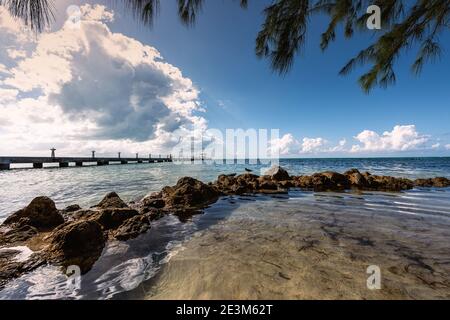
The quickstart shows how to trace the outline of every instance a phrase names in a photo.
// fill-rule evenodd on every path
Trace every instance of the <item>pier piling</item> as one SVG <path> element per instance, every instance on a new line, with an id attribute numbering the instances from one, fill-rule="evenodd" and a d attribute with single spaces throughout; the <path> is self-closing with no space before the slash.
<path id="1" fill-rule="evenodd" d="M 9 170 L 10 168 L 10 164 L 8 163 L 0 163 L 0 170 Z"/>

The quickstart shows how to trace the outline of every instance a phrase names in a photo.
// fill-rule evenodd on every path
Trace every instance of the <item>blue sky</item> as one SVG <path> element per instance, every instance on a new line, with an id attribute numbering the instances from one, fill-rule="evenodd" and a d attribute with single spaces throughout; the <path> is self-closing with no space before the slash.
<path id="1" fill-rule="evenodd" d="M 266 60 L 258 60 L 254 53 L 254 41 L 262 21 L 263 1 L 251 1 L 249 10 L 241 10 L 237 4 L 230 1 L 209 1 L 198 19 L 195 27 L 188 29 L 181 25 L 177 17 L 175 1 L 164 1 L 159 16 L 152 30 L 136 26 L 127 16 L 119 20 L 113 29 L 140 39 L 156 47 L 166 59 L 178 67 L 201 88 L 209 108 L 219 109 L 218 101 L 225 101 L 226 109 L 235 118 L 225 125 L 219 114 L 216 119 L 213 114 L 209 119 L 214 126 L 235 125 L 235 121 L 241 122 L 243 127 L 278 127 L 298 135 L 316 135 L 349 136 L 368 127 L 378 131 L 390 130 L 395 124 L 414 124 L 433 136 L 450 132 L 450 83 L 449 79 L 450 61 L 448 54 L 450 47 L 450 33 L 440 39 L 446 52 L 439 63 L 427 65 L 420 77 L 416 77 L 409 71 L 416 52 L 403 56 L 396 66 L 398 80 L 396 85 L 387 89 L 376 89 L 369 95 L 363 93 L 356 82 L 363 69 L 356 70 L 353 75 L 345 77 L 338 76 L 339 69 L 361 49 L 370 43 L 372 36 L 368 33 L 349 41 L 340 38 L 323 54 L 319 48 L 320 35 L 326 25 L 326 19 L 313 21 L 304 55 L 298 58 L 292 71 L 284 77 L 272 72 Z"/>
<path id="2" fill-rule="evenodd" d="M 272 72 L 267 61 L 258 59 L 254 52 L 254 42 L 262 21 L 261 11 L 267 1 L 251 1 L 248 10 L 242 10 L 235 1 L 208 1 L 193 28 L 187 28 L 180 23 L 176 13 L 176 1 L 162 1 L 161 10 L 152 29 L 138 23 L 116 6 L 110 6 L 111 2 L 107 1 L 106 5 L 115 11 L 114 21 L 108 23 L 109 29 L 157 49 L 168 63 L 180 69 L 184 77 L 190 79 L 199 91 L 199 100 L 207 111 L 201 114 L 208 121 L 208 127 L 221 129 L 232 128 L 280 128 L 282 136 L 288 133 L 301 143 L 304 137 L 325 139 L 331 148 L 344 138 L 349 146 L 355 144 L 354 137 L 365 130 L 373 131 L 381 136 L 386 131 L 391 132 L 395 126 L 415 125 L 414 132 L 427 137 L 427 146 L 397 150 L 376 151 L 373 155 L 449 155 L 450 151 L 445 146 L 450 144 L 450 83 L 448 79 L 450 68 L 450 31 L 440 38 L 444 51 L 440 62 L 426 65 L 422 74 L 418 78 L 409 71 L 417 51 L 413 50 L 403 55 L 396 64 L 397 84 L 386 89 L 375 88 L 370 94 L 363 93 L 356 81 L 365 68 L 358 69 L 349 76 L 343 77 L 338 75 L 340 68 L 361 49 L 371 43 L 375 36 L 369 32 L 346 41 L 340 36 L 324 54 L 319 48 L 320 34 L 325 30 L 326 20 L 320 17 L 311 21 L 307 45 L 302 55 L 298 56 L 292 71 L 283 77 Z M 57 30 L 65 19 L 64 12 L 69 3 L 82 4 L 86 1 L 73 2 L 64 1 L 58 4 L 58 20 L 53 29 Z M 102 3 L 100 0 L 89 3 Z"/>

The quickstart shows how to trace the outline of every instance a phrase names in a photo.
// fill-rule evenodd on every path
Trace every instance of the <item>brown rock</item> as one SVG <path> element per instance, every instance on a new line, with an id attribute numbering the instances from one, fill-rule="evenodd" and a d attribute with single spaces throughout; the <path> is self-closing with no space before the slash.
<path id="1" fill-rule="evenodd" d="M 313 189 L 313 180 L 311 176 L 306 176 L 306 175 L 304 176 L 297 176 L 293 178 L 294 182 L 294 186 L 298 188 L 309 189 Z"/>
<path id="2" fill-rule="evenodd" d="M 326 172 L 322 173 L 317 173 L 312 175 L 311 180 L 312 188 L 316 191 L 339 191 L 344 190 L 349 187 L 349 182 L 345 176 L 335 172 Z"/>
<path id="3" fill-rule="evenodd" d="M 147 216 L 150 221 L 158 220 L 159 219 L 166 215 L 168 213 L 166 210 L 162 209 L 152 208 L 148 208 L 146 212 L 145 210 L 145 216 Z"/>
<path id="4" fill-rule="evenodd" d="M 139 212 L 133 209 L 125 208 L 114 208 L 110 209 L 104 209 L 99 211 L 98 213 L 94 214 L 92 219 L 100 224 L 104 229 L 104 230 L 108 230 L 117 228 L 121 225 L 127 220 L 135 216 L 139 215 Z"/>
<path id="5" fill-rule="evenodd" d="M 0 233 L 0 245 L 11 244 L 17 244 L 28 240 L 38 234 L 38 230 L 37 229 L 33 227 L 28 225 L 25 225 L 20 227 L 7 230 L 7 231 Z"/>
<path id="6" fill-rule="evenodd" d="M 231 189 L 231 193 L 237 195 L 243 195 L 247 193 L 249 193 L 249 189 L 245 186 L 237 185 L 233 185 Z"/>
<path id="7" fill-rule="evenodd" d="M 440 188 L 449 187 L 450 185 L 450 180 L 444 177 L 437 177 L 432 179 L 433 181 L 433 186 L 436 187 Z"/>
<path id="8" fill-rule="evenodd" d="M 444 177 L 435 177 L 437 178 L 425 179 L 418 179 L 414 181 L 414 185 L 420 187 L 439 187 L 437 188 L 449 187 L 450 185 L 450 180 Z"/>
<path id="9" fill-rule="evenodd" d="M 232 175 L 220 175 L 217 180 L 215 184 L 222 190 L 232 189 L 230 188 L 236 183 L 236 179 L 235 175 L 231 176 Z"/>
<path id="10" fill-rule="evenodd" d="M 122 241 L 124 241 L 135 238 L 141 234 L 146 232 L 150 227 L 149 219 L 143 215 L 138 215 L 140 216 L 135 216 L 127 220 L 116 230 L 112 234 L 115 239 Z"/>
<path id="11" fill-rule="evenodd" d="M 387 191 L 395 191 L 395 192 L 412 189 L 414 187 L 414 183 L 411 180 L 403 178 L 398 178 L 387 176 L 372 176 L 373 180 L 369 187 L 370 190 Z"/>
<path id="12" fill-rule="evenodd" d="M 433 187 L 434 183 L 433 184 L 433 179 L 417 179 L 414 181 L 414 185 L 418 187 Z"/>
<path id="13" fill-rule="evenodd" d="M 237 176 L 235 174 L 231 175 L 220 175 L 217 180 L 213 185 L 219 191 L 224 194 L 236 194 L 253 193 L 258 187 L 258 176 L 248 173 Z"/>
<path id="14" fill-rule="evenodd" d="M 95 217 L 99 215 L 99 210 L 85 209 L 75 211 L 71 212 L 67 212 L 61 211 L 64 215 L 66 222 L 71 222 L 85 220 Z"/>
<path id="15" fill-rule="evenodd" d="M 95 207 L 102 209 L 115 208 L 128 208 L 128 205 L 114 192 L 110 192 L 112 193 L 107 194 Z"/>
<path id="16" fill-rule="evenodd" d="M 279 181 L 284 181 L 289 180 L 291 179 L 287 171 L 281 167 L 279 166 L 272 166 L 266 173 L 266 175 L 270 176 L 272 179 L 272 180 Z"/>
<path id="17" fill-rule="evenodd" d="M 359 189 L 363 189 L 369 187 L 369 184 L 366 178 L 366 176 L 364 176 L 360 173 L 358 169 L 354 169 L 350 170 L 343 174 L 347 177 L 351 187 Z"/>
<path id="18" fill-rule="evenodd" d="M 15 261 L 14 262 L 14 257 L 20 252 L 16 250 L 8 250 L 2 249 L 4 250 L 0 250 L 0 289 L 10 280 L 19 276 L 21 273 L 19 272 L 21 264 Z"/>
<path id="19" fill-rule="evenodd" d="M 236 183 L 243 186 L 251 185 L 257 182 L 259 178 L 259 176 L 253 174 L 247 173 L 246 173 L 236 177 L 235 182 Z"/>
<path id="20" fill-rule="evenodd" d="M 12 225 L 21 226 L 29 225 L 41 231 L 46 231 L 51 230 L 57 226 L 64 223 L 64 218 L 56 208 L 55 204 L 50 198 L 46 197 L 38 197 L 33 199 L 29 205 L 25 208 L 18 211 L 13 214 L 4 221 L 3 225 L 10 226 Z"/>
<path id="21" fill-rule="evenodd" d="M 19 251 L 5 248 L 0 251 L 0 288 L 2 288 L 7 282 L 24 274 L 32 271 L 45 263 L 38 254 L 32 254 L 28 260 L 23 262 L 14 259 L 17 254 L 20 253 Z"/>
<path id="22" fill-rule="evenodd" d="M 173 211 L 173 214 L 178 218 L 180 222 L 185 223 L 191 220 L 194 215 L 203 214 L 203 210 L 199 209 L 194 209 L 190 208 L 186 209 L 185 208 L 181 209 L 175 209 L 175 211 Z"/>
<path id="23" fill-rule="evenodd" d="M 376 176 L 366 172 L 362 174 L 356 169 L 353 169 L 341 174 L 334 172 L 326 172 L 313 174 L 312 176 L 299 176 L 293 178 L 293 185 L 300 188 L 309 189 L 316 191 L 340 191 L 347 190 L 351 188 L 359 190 L 397 191 L 407 190 L 411 189 L 414 185 L 412 181 L 408 179 L 383 176 Z"/>
<path id="24" fill-rule="evenodd" d="M 165 202 L 167 208 L 175 209 L 174 208 L 180 209 L 199 208 L 204 207 L 216 201 L 220 194 L 217 189 L 198 180 L 188 177 L 180 179 L 175 186 L 162 188 L 161 197 Z"/>
<path id="25" fill-rule="evenodd" d="M 277 190 L 278 188 L 278 184 L 275 182 L 266 178 L 261 178 L 259 182 L 259 190 Z"/>
<path id="26" fill-rule="evenodd" d="M 356 173 L 360 173 L 360 171 L 358 169 L 354 168 L 353 168 L 349 170 L 344 173 L 345 176 L 352 175 L 350 174 Z"/>
<path id="27" fill-rule="evenodd" d="M 45 259 L 50 262 L 67 267 L 71 265 L 76 265 L 80 267 L 82 273 L 88 272 L 100 256 L 105 245 L 106 240 L 101 227 L 97 222 L 89 220 L 79 222 L 69 223 L 61 226 L 54 230 L 50 236 L 50 246 L 45 250 L 44 255 Z"/>
<path id="28" fill-rule="evenodd" d="M 65 208 L 62 210 L 64 213 L 68 213 L 75 212 L 82 209 L 78 204 L 73 204 L 75 205 L 70 205 Z"/>
<path id="29" fill-rule="evenodd" d="M 256 191 L 259 187 L 259 176 L 253 175 L 255 174 L 245 173 L 247 174 L 243 174 L 236 177 L 234 187 L 233 185 L 232 190 L 239 191 L 234 193 L 236 194 L 251 193 L 257 192 Z"/>
<path id="30" fill-rule="evenodd" d="M 156 209 L 164 208 L 165 206 L 165 202 L 163 199 L 159 198 L 158 198 L 147 197 L 142 200 L 142 206 L 146 208 L 158 208 Z"/>
<path id="31" fill-rule="evenodd" d="M 328 179 L 330 185 L 334 186 L 337 190 L 347 189 L 348 188 L 350 184 L 348 179 L 345 175 L 335 172 L 325 172 L 321 174 L 324 176 Z"/>

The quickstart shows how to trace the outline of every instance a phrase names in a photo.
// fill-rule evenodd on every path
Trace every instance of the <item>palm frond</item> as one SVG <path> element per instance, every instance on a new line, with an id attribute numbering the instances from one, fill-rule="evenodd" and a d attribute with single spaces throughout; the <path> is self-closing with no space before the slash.
<path id="1" fill-rule="evenodd" d="M 377 32 L 373 43 L 353 57 L 338 73 L 345 76 L 359 66 L 369 65 L 369 71 L 360 77 L 359 82 L 363 90 L 368 92 L 376 85 L 383 87 L 393 84 L 396 79 L 394 68 L 397 58 L 405 51 L 419 46 L 418 54 L 411 68 L 415 74 L 419 74 L 425 63 L 436 61 L 441 55 L 439 35 L 450 29 L 450 0 L 415 0 L 415 2 L 404 0 L 274 0 L 263 10 L 264 20 L 256 39 L 255 53 L 258 57 L 269 59 L 273 70 L 282 74 L 290 70 L 297 56 L 301 54 L 306 41 L 309 22 L 316 14 L 328 16 L 329 21 L 321 36 L 320 48 L 325 51 L 336 38 L 340 25 L 346 38 L 351 38 L 356 31 L 367 32 L 366 23 L 368 16 L 366 10 L 369 5 L 375 4 L 381 8 L 382 30 Z M 53 0 L 0 0 L 0 5 L 4 6 L 14 17 L 22 19 L 32 30 L 42 31 L 53 21 Z M 151 25 L 159 12 L 160 0 L 124 0 L 124 5 L 138 19 L 146 25 Z M 204 0 L 177 0 L 179 16 L 183 24 L 189 26 L 193 25 L 205 2 Z M 249 0 L 233 0 L 238 2 L 242 8 L 247 8 Z M 122 0 L 111 0 L 117 2 L 122 2 Z"/>
<path id="2" fill-rule="evenodd" d="M 21 19 L 26 26 L 35 31 L 40 32 L 47 28 L 54 19 L 54 5 L 53 1 L 49 0 L 0 0 L 0 5 L 4 6 L 9 12 L 13 17 Z"/>

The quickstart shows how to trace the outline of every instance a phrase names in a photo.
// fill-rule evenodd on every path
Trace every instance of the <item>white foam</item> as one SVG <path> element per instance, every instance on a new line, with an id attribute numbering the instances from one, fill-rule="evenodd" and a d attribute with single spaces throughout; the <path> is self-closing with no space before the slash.
<path id="1" fill-rule="evenodd" d="M 26 246 L 15 246 L 17 247 L 12 247 L 4 248 L 0 249 L 0 251 L 18 251 L 20 252 L 16 254 L 13 259 L 18 262 L 23 262 L 27 261 L 34 252 Z"/>

